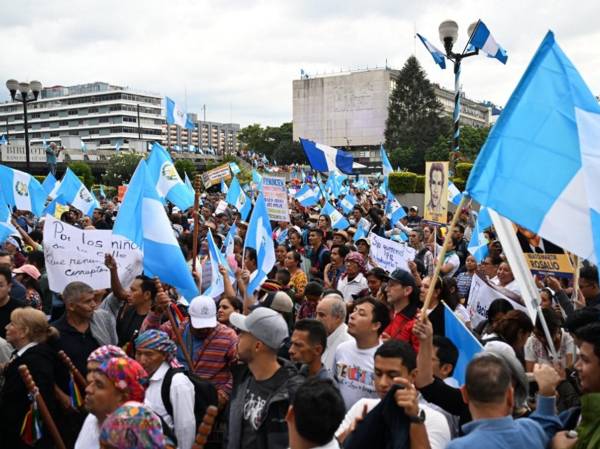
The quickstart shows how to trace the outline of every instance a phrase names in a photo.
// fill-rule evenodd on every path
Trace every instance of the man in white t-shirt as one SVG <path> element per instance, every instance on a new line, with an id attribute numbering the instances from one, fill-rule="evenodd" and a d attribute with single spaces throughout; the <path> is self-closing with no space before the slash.
<path id="1" fill-rule="evenodd" d="M 374 383 L 374 353 L 380 345 L 379 336 L 390 322 L 389 311 L 386 305 L 368 296 L 357 301 L 354 311 L 350 316 L 348 327 L 349 334 L 354 337 L 354 340 L 347 341 L 339 345 L 336 351 L 334 359 L 334 376 L 343 397 L 347 410 L 361 398 L 377 398 Z"/>
<path id="2" fill-rule="evenodd" d="M 386 395 L 394 385 L 401 385 L 402 389 L 396 390 L 395 401 L 398 406 L 403 408 L 410 422 L 411 447 L 423 447 L 427 441 L 432 449 L 444 449 L 451 439 L 451 434 L 448 422 L 443 414 L 429 406 L 420 396 L 413 383 L 416 375 L 416 354 L 408 343 L 397 340 L 388 340 L 376 350 L 374 358 L 374 384 L 378 398 L 363 398 L 356 402 L 347 413 L 336 433 L 336 437 L 343 441 L 353 430 L 356 419 L 363 417 L 371 411 Z"/>

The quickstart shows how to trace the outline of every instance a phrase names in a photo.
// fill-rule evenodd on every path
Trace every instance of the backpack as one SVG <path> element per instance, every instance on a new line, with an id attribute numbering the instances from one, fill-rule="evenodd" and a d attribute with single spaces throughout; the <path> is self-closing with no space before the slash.
<path id="1" fill-rule="evenodd" d="M 217 391 L 214 385 L 208 381 L 204 380 L 182 367 L 180 368 L 170 368 L 165 375 L 161 388 L 161 398 L 169 416 L 173 417 L 173 406 L 170 399 L 170 390 L 173 376 L 178 373 L 184 374 L 193 384 L 195 393 L 194 408 L 194 414 L 196 422 L 196 427 L 200 426 L 207 408 L 211 405 L 218 406 L 218 400 Z M 166 427 L 163 423 L 163 429 Z"/>

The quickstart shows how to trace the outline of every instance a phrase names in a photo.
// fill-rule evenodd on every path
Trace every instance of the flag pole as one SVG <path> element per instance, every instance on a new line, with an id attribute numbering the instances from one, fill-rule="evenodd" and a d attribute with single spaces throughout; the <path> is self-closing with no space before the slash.
<path id="1" fill-rule="evenodd" d="M 201 174 L 196 174 L 194 182 L 194 198 L 193 213 L 194 227 L 192 237 L 192 271 L 196 272 L 196 267 L 198 251 L 198 244 L 199 222 L 199 202 L 201 183 Z"/>
<path id="2" fill-rule="evenodd" d="M 185 359 L 188 364 L 189 371 L 193 373 L 193 362 L 188 350 L 184 343 L 182 335 L 171 310 L 169 304 L 166 309 L 166 313 L 174 334 L 176 338 L 176 341 L 183 353 Z M 164 293 L 163 287 L 159 279 L 157 277 L 154 279 L 157 293 Z M 191 320 L 190 322 L 190 328 L 191 326 Z"/>
<path id="3" fill-rule="evenodd" d="M 32 400 L 36 402 L 43 421 L 51 436 L 55 444 L 58 449 L 67 449 L 53 419 L 48 409 L 44 399 L 39 390 L 26 364 L 18 366 L 18 370 L 29 393 L 32 397 Z"/>
<path id="4" fill-rule="evenodd" d="M 467 195 L 463 195 L 460 202 L 455 211 L 451 222 L 444 238 L 444 242 L 438 256 L 433 275 L 431 278 L 430 285 L 425 299 L 423 303 L 422 310 L 425 312 L 421 314 L 421 320 L 424 321 L 427 316 L 426 310 L 428 310 L 435 287 L 440 274 L 441 268 L 444 263 L 444 259 L 451 239 L 452 230 L 456 225 L 460 216 L 460 212 L 466 200 Z M 434 241 L 434 246 L 438 243 Z"/>
<path id="5" fill-rule="evenodd" d="M 58 355 L 62 362 L 67 366 L 79 388 L 83 391 L 87 386 L 87 382 L 79 370 L 75 366 L 72 361 L 64 351 L 58 351 Z"/>

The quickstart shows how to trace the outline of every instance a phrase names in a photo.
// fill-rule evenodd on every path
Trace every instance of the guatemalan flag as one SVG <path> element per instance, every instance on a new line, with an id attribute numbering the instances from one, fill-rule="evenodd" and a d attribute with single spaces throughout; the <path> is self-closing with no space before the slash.
<path id="1" fill-rule="evenodd" d="M 507 61 L 507 55 L 506 50 L 499 46 L 484 23 L 480 20 L 479 20 L 470 38 L 469 45 L 477 49 L 480 49 L 490 57 L 497 59 L 505 65 Z"/>
<path id="2" fill-rule="evenodd" d="M 455 366 L 453 376 L 457 381 L 460 386 L 464 385 L 467 366 L 477 353 L 483 351 L 483 347 L 479 342 L 454 313 L 443 301 L 444 308 L 444 321 L 445 335 L 457 348 L 459 352 L 459 356 Z"/>
<path id="3" fill-rule="evenodd" d="M 62 197 L 63 201 L 82 211 L 85 215 L 90 216 L 93 214 L 94 209 L 99 207 L 99 204 L 92 192 L 90 192 L 75 173 L 68 168 L 67 169 L 61 181 L 60 186 L 56 192 L 56 197 Z"/>
<path id="4" fill-rule="evenodd" d="M 312 188 L 306 184 L 296 193 L 295 198 L 301 205 L 305 207 L 309 207 L 313 206 L 318 203 L 319 194 Z"/>
<path id="5" fill-rule="evenodd" d="M 0 165 L 0 188 L 3 192 L 6 203 L 12 208 L 14 207 L 18 210 L 30 211 L 38 217 L 42 214 L 47 194 L 41 184 L 33 176 L 21 171 L 12 169 L 4 165 Z"/>
<path id="6" fill-rule="evenodd" d="M 247 289 L 248 295 L 252 295 L 267 278 L 268 273 L 271 271 L 275 263 L 275 258 L 274 243 L 272 239 L 272 231 L 268 215 L 266 204 L 261 192 L 257 198 L 248 227 L 252 232 L 247 232 L 244 244 L 246 248 L 254 248 L 257 253 L 257 268 L 251 275 Z"/>
<path id="7" fill-rule="evenodd" d="M 182 110 L 178 104 L 168 97 L 165 97 L 166 111 L 166 120 L 168 125 L 177 125 L 183 128 L 194 129 L 194 124 L 190 119 L 187 113 Z"/>
<path id="8" fill-rule="evenodd" d="M 199 292 L 177 241 L 163 205 L 156 191 L 154 181 L 150 178 L 146 162 L 141 160 L 130 182 L 121 207 L 117 216 L 113 230 L 113 234 L 122 236 L 129 240 L 139 247 L 143 254 L 143 261 L 144 273 L 151 277 L 157 276 L 160 280 L 173 286 L 189 301 L 198 296 Z"/>
<path id="9" fill-rule="evenodd" d="M 481 263 L 489 253 L 488 242 L 484 233 L 486 229 L 492 226 L 492 221 L 487 208 L 485 207 L 481 207 L 475 226 L 472 233 L 472 236 L 467 248 L 470 254 L 476 259 L 477 263 Z"/>
<path id="10" fill-rule="evenodd" d="M 53 190 L 57 182 L 56 178 L 55 177 L 52 173 L 48 173 L 48 174 L 42 183 L 42 187 L 43 187 L 47 194 L 50 194 Z"/>
<path id="11" fill-rule="evenodd" d="M 340 202 L 339 204 L 342 208 L 345 214 L 349 214 L 353 209 L 357 203 L 357 199 L 351 194 L 348 194 L 344 196 L 344 197 Z"/>
<path id="12" fill-rule="evenodd" d="M 463 195 L 458 188 L 453 182 L 449 180 L 448 183 L 448 201 L 452 203 L 457 206 L 459 205 Z"/>
<path id="13" fill-rule="evenodd" d="M 238 179 L 234 176 L 231 182 L 226 196 L 225 201 L 236 208 L 240 214 L 243 221 L 247 219 L 251 209 L 251 201 L 242 189 Z"/>
<path id="14" fill-rule="evenodd" d="M 600 250 L 600 106 L 574 66 L 556 43 L 553 32 L 548 32 L 498 120 L 492 129 L 471 171 L 467 186 L 467 193 L 480 203 L 557 245 L 598 265 Z"/>
<path id="15" fill-rule="evenodd" d="M 351 154 L 323 144 L 318 143 L 305 139 L 300 138 L 302 147 L 312 168 L 320 172 L 329 172 L 336 169 L 347 174 L 352 174 L 353 158 Z"/>
<path id="16" fill-rule="evenodd" d="M 328 202 L 326 203 L 322 210 L 321 209 L 321 214 L 326 215 L 330 217 L 333 228 L 337 230 L 343 230 L 349 227 L 349 223 L 347 219 L 335 208 Z"/>
<path id="17" fill-rule="evenodd" d="M 439 50 L 424 37 L 418 33 L 416 34 L 434 59 L 435 63 L 439 65 L 442 69 L 446 69 L 445 54 Z"/>
<path id="18" fill-rule="evenodd" d="M 211 283 L 209 288 L 202 294 L 216 298 L 224 292 L 224 281 L 223 277 L 219 271 L 219 264 L 229 268 L 228 264 L 225 260 L 224 256 L 216 245 L 210 229 L 208 229 L 207 240 L 210 260 L 211 274 Z"/>
<path id="19" fill-rule="evenodd" d="M 148 174 L 154 183 L 157 193 L 161 199 L 165 198 L 183 211 L 188 209 L 194 205 L 194 195 L 181 179 L 173 164 L 171 157 L 163 147 L 159 143 L 154 143 L 152 147 L 151 153 L 147 160 Z"/>

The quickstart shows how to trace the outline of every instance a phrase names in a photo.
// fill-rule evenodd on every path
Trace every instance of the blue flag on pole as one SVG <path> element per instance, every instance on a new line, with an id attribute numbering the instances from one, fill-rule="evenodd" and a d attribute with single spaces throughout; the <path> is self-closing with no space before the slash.
<path id="1" fill-rule="evenodd" d="M 351 154 L 323 144 L 318 143 L 305 139 L 300 139 L 304 151 L 310 164 L 313 169 L 322 172 L 329 172 L 336 169 L 347 174 L 352 174 L 353 158 Z"/>
<path id="2" fill-rule="evenodd" d="M 207 240 L 210 260 L 211 274 L 211 283 L 207 290 L 205 290 L 202 294 L 215 298 L 219 297 L 224 291 L 224 281 L 223 277 L 219 271 L 219 264 L 228 267 L 223 255 L 217 247 L 214 241 L 211 230 L 209 228 L 207 236 Z"/>
<path id="3" fill-rule="evenodd" d="M 252 181 L 256 186 L 257 189 L 261 190 L 262 188 L 262 175 L 260 175 L 254 168 L 252 171 Z"/>
<path id="4" fill-rule="evenodd" d="M 47 194 L 41 184 L 32 176 L 27 173 L 4 166 L 0 164 L 0 190 L 2 190 L 6 202 L 11 208 L 15 207 L 19 210 L 31 211 L 35 215 L 39 217 L 42 214 Z"/>
<path id="5" fill-rule="evenodd" d="M 166 212 L 156 191 L 154 182 L 149 176 L 146 162 L 141 160 L 130 182 L 121 207 L 117 216 L 113 230 L 113 234 L 120 235 L 128 239 L 140 248 L 143 254 L 144 273 L 151 277 L 157 276 L 160 280 L 174 286 L 189 301 L 199 294 L 198 290 L 175 236 Z"/>
<path id="6" fill-rule="evenodd" d="M 342 208 L 345 214 L 349 214 L 353 209 L 357 203 L 357 199 L 351 194 L 347 194 L 340 202 L 339 204 Z"/>
<path id="7" fill-rule="evenodd" d="M 486 141 L 470 174 L 467 186 L 467 193 L 480 203 L 557 245 L 597 264 L 600 251 L 600 147 L 600 105 L 575 68 L 557 44 L 553 32 L 548 32 Z"/>
<path id="8" fill-rule="evenodd" d="M 342 230 L 348 228 L 350 224 L 346 218 L 335 208 L 328 202 L 326 202 L 322 210 L 321 209 L 321 214 L 326 215 L 330 217 L 333 228 L 337 230 Z"/>
<path id="9" fill-rule="evenodd" d="M 225 256 L 229 256 L 234 254 L 234 245 L 235 237 L 237 234 L 237 225 L 234 223 L 230 228 L 224 242 L 225 252 Z"/>
<path id="10" fill-rule="evenodd" d="M 235 207 L 241 215 L 241 219 L 244 221 L 246 220 L 251 209 L 251 202 L 250 200 L 242 189 L 236 176 L 234 176 L 230 184 L 225 200 L 227 203 Z"/>
<path id="11" fill-rule="evenodd" d="M 416 34 L 429 52 L 433 58 L 435 63 L 439 65 L 441 69 L 446 69 L 445 54 L 438 49 L 432 44 L 424 37 L 418 33 Z"/>
<path id="12" fill-rule="evenodd" d="M 459 352 L 459 356 L 454 369 L 453 377 L 458 381 L 459 385 L 464 385 L 467 365 L 477 353 L 483 351 L 483 347 L 479 342 L 447 305 L 443 301 L 444 309 L 444 319 L 445 335 L 457 348 Z"/>
<path id="13" fill-rule="evenodd" d="M 168 125 L 177 125 L 183 128 L 191 129 L 195 128 L 194 127 L 193 123 L 186 112 L 182 110 L 178 104 L 168 97 L 165 97 L 166 111 L 166 120 Z"/>
<path id="14" fill-rule="evenodd" d="M 461 200 L 463 196 L 463 194 L 453 182 L 449 180 L 448 183 L 448 201 L 452 203 L 457 206 L 459 205 Z"/>
<path id="15" fill-rule="evenodd" d="M 63 201 L 82 211 L 85 215 L 90 216 L 93 214 L 94 209 L 99 207 L 99 204 L 92 192 L 85 186 L 74 172 L 69 169 L 68 167 L 61 181 L 60 186 L 56 192 L 56 197 L 62 197 Z"/>
<path id="16" fill-rule="evenodd" d="M 148 175 L 153 182 L 156 190 L 161 200 L 165 198 L 183 211 L 188 209 L 194 205 L 194 195 L 181 179 L 173 164 L 171 157 L 163 147 L 159 143 L 154 143 L 150 155 L 147 160 Z"/>
<path id="17" fill-rule="evenodd" d="M 47 194 L 49 195 L 52 191 L 56 185 L 57 181 L 55 177 L 52 173 L 48 173 L 48 174 L 42 183 L 42 186 Z"/>
<path id="18" fill-rule="evenodd" d="M 492 225 L 492 220 L 486 207 L 481 207 L 476 223 L 472 232 L 472 236 L 467 248 L 476 260 L 478 264 L 482 262 L 489 253 L 488 243 L 489 243 L 485 236 L 484 231 Z"/>
<path id="19" fill-rule="evenodd" d="M 499 46 L 484 23 L 480 20 L 479 20 L 473 32 L 469 42 L 469 45 L 477 49 L 480 49 L 490 57 L 497 59 L 505 65 L 507 61 L 507 54 L 506 50 Z"/>
<path id="20" fill-rule="evenodd" d="M 295 198 L 302 206 L 306 207 L 310 207 L 318 203 L 319 194 L 312 188 L 308 185 L 304 184 L 300 190 L 296 193 Z"/>
<path id="21" fill-rule="evenodd" d="M 357 242 L 358 240 L 367 238 L 367 231 L 361 226 L 357 226 L 357 228 L 354 234 L 353 239 L 354 242 Z"/>
<path id="22" fill-rule="evenodd" d="M 275 263 L 274 243 L 272 239 L 272 231 L 265 201 L 262 193 L 260 193 L 256 201 L 248 227 L 244 244 L 248 248 L 254 248 L 257 253 L 257 270 L 251 275 L 247 290 L 248 295 L 252 295 L 267 278 L 268 273 L 271 271 Z"/>

